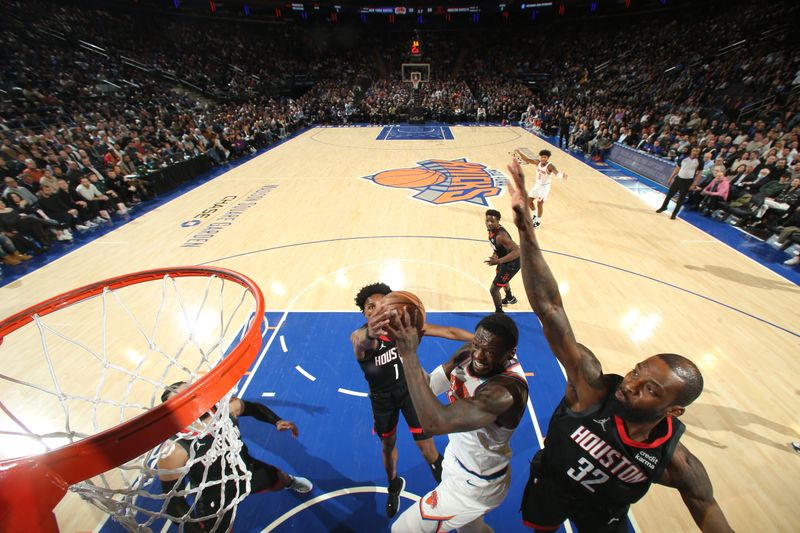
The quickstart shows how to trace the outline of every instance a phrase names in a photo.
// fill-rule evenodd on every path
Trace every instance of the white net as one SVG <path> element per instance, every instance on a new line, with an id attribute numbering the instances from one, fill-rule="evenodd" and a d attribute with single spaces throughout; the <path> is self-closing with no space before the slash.
<path id="1" fill-rule="evenodd" d="M 43 317 L 33 316 L 33 322 L 6 336 L 0 346 L 0 460 L 50 451 L 117 426 L 159 404 L 166 387 L 177 382 L 193 383 L 215 367 L 239 340 L 254 316 L 257 298 L 244 286 L 216 277 L 166 277 L 113 290 L 105 288 L 101 294 L 81 301 Z M 250 492 L 250 475 L 241 455 L 242 442 L 230 412 L 231 390 L 207 414 L 171 439 L 156 445 L 152 450 L 108 472 L 70 487 L 71 491 L 105 511 L 131 531 L 160 530 L 168 518 L 179 524 L 180 531 L 196 531 L 200 522 L 206 531 L 226 531 L 236 512 L 236 505 Z M 81 514 L 81 510 L 60 508 L 57 516 Z M 94 529 L 94 524 L 72 524 L 71 529 Z M 165 492 L 160 479 L 172 480 Z"/>

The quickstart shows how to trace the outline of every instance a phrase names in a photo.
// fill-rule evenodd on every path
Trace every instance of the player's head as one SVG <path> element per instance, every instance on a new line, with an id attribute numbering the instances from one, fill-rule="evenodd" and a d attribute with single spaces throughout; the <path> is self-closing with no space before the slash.
<path id="1" fill-rule="evenodd" d="M 551 156 L 552 155 L 550 151 L 549 150 L 543 149 L 544 150 L 540 150 L 539 155 L 540 160 L 544 162 L 547 162 Z"/>
<path id="2" fill-rule="evenodd" d="M 362 287 L 355 297 L 355 302 L 366 318 L 369 318 L 376 309 L 384 296 L 392 292 L 392 290 L 388 285 L 378 282 Z"/>
<path id="3" fill-rule="evenodd" d="M 501 214 L 498 210 L 490 209 L 485 212 L 485 223 L 488 231 L 493 231 L 500 227 Z"/>
<path id="4" fill-rule="evenodd" d="M 703 377 L 696 365 L 685 357 L 675 354 L 658 354 L 638 363 L 624 378 L 612 397 L 616 412 L 625 420 L 633 423 L 656 422 L 667 416 L 681 416 L 685 411 L 685 407 L 691 404 L 701 394 L 703 387 Z"/>
<path id="5" fill-rule="evenodd" d="M 487 376 L 499 373 L 503 370 L 505 363 L 515 355 L 519 334 L 518 329 L 513 319 L 502 313 L 496 313 L 485 317 L 477 324 L 471 348 L 471 358 L 470 369 L 472 373 L 478 376 Z"/>
<path id="6" fill-rule="evenodd" d="M 188 385 L 185 381 L 179 381 L 167 386 L 162 393 L 161 397 L 161 401 L 164 402 L 173 396 L 185 390 Z"/>

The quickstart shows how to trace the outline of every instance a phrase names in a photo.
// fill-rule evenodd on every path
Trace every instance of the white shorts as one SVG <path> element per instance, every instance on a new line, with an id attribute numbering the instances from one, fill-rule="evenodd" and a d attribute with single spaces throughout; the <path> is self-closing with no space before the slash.
<path id="1" fill-rule="evenodd" d="M 530 190 L 528 194 L 530 198 L 536 199 L 544 201 L 546 200 L 549 194 L 551 187 L 552 182 L 550 182 L 543 184 L 537 181 L 537 182 Z"/>
<path id="2" fill-rule="evenodd" d="M 445 453 L 442 481 L 435 489 L 425 495 L 405 511 L 393 524 L 391 529 L 392 533 L 428 533 L 452 531 L 457 529 L 462 532 L 482 530 L 483 515 L 501 504 L 505 498 L 510 484 L 510 468 L 498 479 L 486 480 L 471 474 L 458 464 L 451 454 Z"/>

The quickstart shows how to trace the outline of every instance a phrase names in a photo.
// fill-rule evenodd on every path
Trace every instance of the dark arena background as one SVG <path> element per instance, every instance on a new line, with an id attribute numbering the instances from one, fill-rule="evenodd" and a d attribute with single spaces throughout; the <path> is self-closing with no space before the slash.
<path id="1" fill-rule="evenodd" d="M 800 523 L 800 288 L 800 32 L 797 0 L 645 0 L 276 2 L 267 0 L 0 0 L 0 188 L 0 312 L 4 317 L 69 289 L 121 274 L 164 266 L 197 265 L 231 268 L 252 278 L 266 295 L 266 322 L 255 360 L 236 388 L 237 397 L 265 404 L 300 429 L 297 439 L 251 417 L 241 417 L 241 436 L 254 457 L 314 483 L 307 495 L 284 490 L 249 495 L 238 507 L 232 532 L 389 532 L 394 519 L 386 516 L 387 483 L 364 375 L 355 359 L 349 334 L 366 323 L 353 300 L 360 287 L 379 281 L 416 294 L 428 309 L 428 322 L 471 330 L 493 309 L 485 211 L 496 208 L 513 241 L 520 242 L 511 207 L 508 166 L 515 151 L 535 157 L 545 148 L 557 169 L 535 231 L 578 340 L 594 351 L 606 372 L 624 375 L 638 362 L 656 353 L 684 353 L 703 371 L 706 390 L 681 418 L 688 428 L 681 441 L 704 464 L 713 485 L 713 494 L 733 530 L 796 532 Z M 44 452 L 77 438 L 84 403 L 64 401 L 63 389 L 92 399 L 104 386 L 125 390 L 129 382 L 119 376 L 91 375 L 77 353 L 43 359 L 38 337 L 20 351 L 0 345 L 0 461 Z M 524 416 L 512 439 L 511 482 L 506 500 L 484 518 L 496 533 L 528 531 L 519 509 L 531 459 L 544 444 L 551 415 L 565 393 L 566 375 L 549 346 L 518 274 L 510 283 L 518 302 L 503 307 L 520 327 L 518 355 L 531 391 Z M 655 484 L 627 515 L 628 531 L 663 533 L 699 530 L 678 491 Z M 398 472 L 407 482 L 400 499 L 400 514 L 436 487 L 402 415 L 397 428 Z M 126 529 L 71 491 L 54 510 L 61 532 L 112 532 Z M 88 314 L 52 326 L 89 346 L 106 326 L 105 318 Z M 429 372 L 460 347 L 456 341 L 425 337 L 418 353 Z M 696 148 L 699 163 L 692 187 L 664 202 L 676 170 Z M 5 532 L 3 504 L 35 508 L 5 483 L 0 500 L 0 532 Z M 124 358 L 145 373 L 143 353 L 109 331 Z M 158 301 L 132 301 L 132 314 L 155 317 Z M 180 531 L 163 516 L 149 526 L 151 531 Z M 21 380 L 49 397 L 42 403 L 19 389 Z M 144 501 L 142 513 L 159 511 L 161 500 Z M 533 163 L 522 166 L 530 185 L 538 173 Z M 448 436 L 436 436 L 435 445 L 444 453 Z M 569 520 L 558 531 L 578 531 Z"/>

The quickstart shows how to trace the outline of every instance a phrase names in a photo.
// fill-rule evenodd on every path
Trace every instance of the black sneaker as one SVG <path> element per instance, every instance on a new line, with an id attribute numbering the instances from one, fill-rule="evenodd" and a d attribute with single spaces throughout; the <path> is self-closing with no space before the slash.
<path id="1" fill-rule="evenodd" d="M 405 478 L 398 476 L 389 482 L 388 493 L 388 497 L 386 507 L 386 511 L 387 517 L 391 518 L 395 516 L 399 510 L 400 494 L 403 490 L 405 486 Z"/>
<path id="2" fill-rule="evenodd" d="M 504 301 L 504 305 L 512 305 L 518 303 L 518 301 L 516 297 L 515 296 L 511 296 L 511 298 L 502 300 Z"/>

